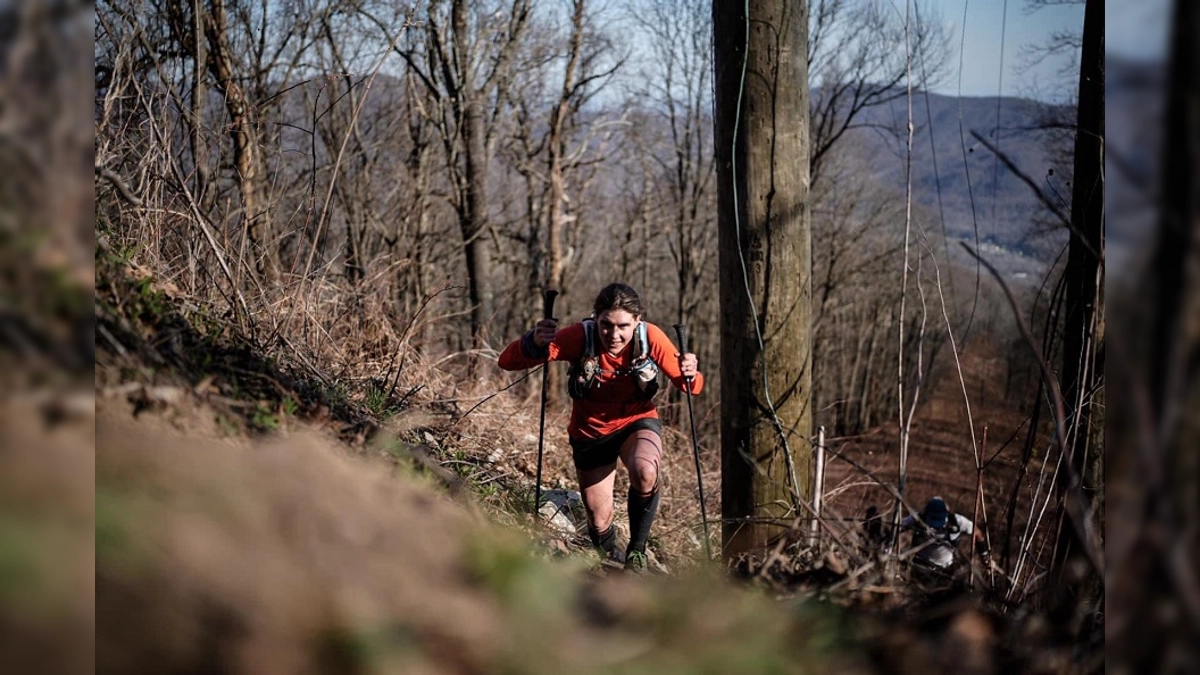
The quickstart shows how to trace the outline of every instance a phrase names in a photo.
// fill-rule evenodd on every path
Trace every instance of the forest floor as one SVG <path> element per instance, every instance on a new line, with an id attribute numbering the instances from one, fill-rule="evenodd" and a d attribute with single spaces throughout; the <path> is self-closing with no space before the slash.
<path id="1" fill-rule="evenodd" d="M 812 549 L 799 537 L 769 564 L 731 569 L 699 562 L 694 476 L 683 461 L 668 475 L 655 545 L 659 574 L 600 573 L 582 538 L 536 526 L 529 512 L 537 442 L 536 406 L 518 394 L 476 410 L 416 396 L 380 407 L 340 397 L 323 382 L 276 363 L 218 329 L 207 332 L 183 317 L 168 295 L 102 269 L 98 281 L 94 420 L 53 414 L 45 402 L 5 408 L 6 420 L 32 437 L 94 433 L 94 574 L 94 606 L 65 601 L 60 612 L 86 633 L 93 610 L 95 673 L 223 672 L 230 673 L 907 673 L 1096 672 L 1103 669 L 1103 643 L 1072 644 L 1052 622 L 1032 612 L 1016 611 L 961 581 L 934 592 L 905 584 L 862 555 L 830 545 Z M 970 500 L 976 472 L 954 430 L 934 428 L 922 441 L 946 454 L 913 451 L 912 488 Z M 892 432 L 885 430 L 844 444 L 847 456 L 884 461 Z M 547 486 L 569 488 L 561 439 L 547 433 Z M 33 654 L 49 646 L 45 625 L 34 620 L 15 632 Z M 849 513 L 873 498 L 844 487 L 830 504 Z M 77 467 L 45 474 L 86 484 L 93 475 Z M 856 480 L 831 460 L 830 488 Z M 688 440 L 669 434 L 668 445 L 686 448 Z M 951 476 L 944 468 L 950 458 L 963 463 Z M 551 417 L 546 429 L 562 429 L 563 420 Z M 88 515 L 86 499 L 72 512 Z"/>

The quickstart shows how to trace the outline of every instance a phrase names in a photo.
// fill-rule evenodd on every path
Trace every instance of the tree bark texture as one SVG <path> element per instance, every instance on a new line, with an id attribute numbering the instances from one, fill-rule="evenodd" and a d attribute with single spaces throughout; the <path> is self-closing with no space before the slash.
<path id="1" fill-rule="evenodd" d="M 724 551 L 727 557 L 763 547 L 785 531 L 795 514 L 786 456 L 790 446 L 798 484 L 794 491 L 806 500 L 810 490 L 811 426 L 811 266 L 809 192 L 809 111 L 806 52 L 808 11 L 807 2 L 764 0 L 750 3 L 750 17 L 745 17 L 743 3 L 713 2 L 716 87 L 715 139 L 717 155 L 721 321 L 722 506 Z"/>

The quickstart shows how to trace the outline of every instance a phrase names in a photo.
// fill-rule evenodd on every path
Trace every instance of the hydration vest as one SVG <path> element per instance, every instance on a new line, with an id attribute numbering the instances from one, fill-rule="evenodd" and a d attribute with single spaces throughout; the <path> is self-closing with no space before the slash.
<path id="1" fill-rule="evenodd" d="M 585 340 L 584 352 L 578 360 L 570 364 L 568 371 L 568 393 L 572 399 L 585 399 L 592 388 L 596 385 L 600 367 L 596 347 L 598 338 L 595 319 L 589 318 L 581 322 L 584 330 Z M 639 321 L 635 329 L 632 348 L 635 355 L 631 366 L 611 373 L 612 375 L 633 377 L 638 386 L 638 400 L 651 400 L 660 387 L 659 378 L 659 367 L 648 354 L 649 344 L 645 321 Z"/>
<path id="2" fill-rule="evenodd" d="M 948 514 L 946 525 L 941 528 L 933 528 L 923 524 L 918 530 L 922 543 L 930 541 L 954 545 L 957 541 L 961 532 L 956 513 L 952 512 Z"/>
<path id="3" fill-rule="evenodd" d="M 914 559 L 917 563 L 923 563 L 938 569 L 949 569 L 959 558 L 956 544 L 961 532 L 956 513 L 950 512 L 946 525 L 942 528 L 934 528 L 926 526 L 919 527 L 912 543 L 920 549 Z"/>

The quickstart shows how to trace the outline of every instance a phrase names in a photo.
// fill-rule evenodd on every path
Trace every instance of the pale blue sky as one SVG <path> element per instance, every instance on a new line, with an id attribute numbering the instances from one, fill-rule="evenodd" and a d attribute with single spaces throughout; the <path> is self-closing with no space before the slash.
<path id="1" fill-rule="evenodd" d="M 1143 58 L 1163 58 L 1168 37 L 1167 33 L 1170 16 L 1171 0 L 1110 0 L 1105 4 L 1106 42 L 1107 52 L 1127 56 Z"/>
<path id="2" fill-rule="evenodd" d="M 1083 1 L 1051 0 L 1052 5 L 1031 10 L 1029 0 L 923 0 L 922 5 L 936 12 L 950 37 L 950 53 L 945 76 L 930 90 L 943 95 L 972 97 L 1001 95 L 1024 97 L 1061 103 L 1073 101 L 1078 85 L 1078 63 L 1076 54 L 1051 56 L 1034 64 L 1031 52 L 1037 47 L 1046 45 L 1054 35 L 1064 33 L 1081 34 L 1084 10 Z M 1163 58 L 1172 0 L 1108 0 L 1105 4 L 1106 49 L 1108 53 L 1147 59 Z M 902 15 L 907 0 L 886 0 Z M 960 46 L 965 46 L 965 56 L 960 60 Z M 628 0 L 636 6 L 639 0 Z"/>
<path id="3" fill-rule="evenodd" d="M 1035 65 L 1030 63 L 1029 48 L 1045 44 L 1057 32 L 1082 33 L 1083 4 L 1074 4 L 1046 7 L 1031 13 L 1023 0 L 930 0 L 952 36 L 949 74 L 931 90 L 941 94 L 958 95 L 961 75 L 961 95 L 966 96 L 1019 96 L 1058 101 L 1070 99 L 1077 85 L 1077 71 L 1070 57 L 1062 56 L 1046 59 Z M 965 54 L 960 63 L 959 46 L 965 46 Z"/>
<path id="4" fill-rule="evenodd" d="M 954 35 L 949 75 L 933 91 L 956 96 L 959 85 L 959 47 L 965 35 L 966 54 L 961 66 L 961 86 L 963 96 L 1016 95 L 1052 100 L 1070 97 L 1077 85 L 1077 72 L 1069 71 L 1075 65 L 1065 57 L 1050 59 L 1031 67 L 1027 54 L 1029 47 L 1045 43 L 1053 33 L 1065 31 L 1082 32 L 1083 3 L 1046 7 L 1030 13 L 1025 0 L 937 0 L 930 0 Z M 1169 23 L 1171 0 L 1109 0 L 1105 5 L 1106 53 L 1144 59 L 1163 58 Z M 1001 74 L 1001 53 L 1004 66 Z"/>

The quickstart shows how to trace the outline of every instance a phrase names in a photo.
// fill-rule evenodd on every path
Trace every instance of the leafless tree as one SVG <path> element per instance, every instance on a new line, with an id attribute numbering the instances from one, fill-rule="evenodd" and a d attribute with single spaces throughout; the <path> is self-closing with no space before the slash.
<path id="1" fill-rule="evenodd" d="M 532 4 L 527 0 L 513 0 L 508 6 L 498 2 L 470 3 L 465 0 L 429 0 L 422 14 L 424 25 L 418 40 L 397 45 L 396 49 L 426 89 L 435 108 L 432 116 L 439 134 L 452 187 L 450 201 L 458 217 L 467 272 L 469 301 L 471 308 L 471 334 L 477 343 L 485 339 L 482 333 L 495 314 L 495 243 L 490 221 L 490 173 L 501 117 L 509 111 L 514 64 L 529 24 Z M 384 22 L 375 20 L 380 29 L 389 30 Z"/>
<path id="2" fill-rule="evenodd" d="M 518 241 L 529 260 L 516 266 L 527 270 L 528 287 L 523 289 L 531 303 L 539 303 L 541 288 L 561 289 L 560 307 L 568 311 L 587 298 L 574 298 L 571 290 L 577 267 L 584 263 L 585 250 L 604 232 L 587 211 L 587 194 L 608 164 L 621 121 L 619 109 L 608 110 L 603 104 L 594 104 L 624 63 L 624 56 L 614 45 L 600 13 L 584 0 L 573 0 L 566 15 L 544 14 L 538 24 L 537 39 L 531 39 L 518 77 L 519 97 L 515 97 L 513 122 L 505 153 L 509 165 L 520 175 L 525 201 L 523 230 L 509 232 Z M 531 312 L 538 308 L 529 303 Z"/>
<path id="3" fill-rule="evenodd" d="M 716 298 L 699 290 L 715 281 L 716 253 L 715 178 L 711 112 L 712 14 L 701 4 L 676 0 L 658 0 L 639 4 L 633 14 L 641 32 L 646 36 L 650 67 L 645 68 L 640 79 L 645 84 L 636 91 L 654 130 L 661 130 L 662 139 L 642 146 L 652 169 L 653 189 L 660 198 L 649 216 L 658 223 L 652 230 L 669 233 L 669 251 L 674 265 L 675 321 L 693 325 L 699 305 Z"/>
<path id="4" fill-rule="evenodd" d="M 885 347 L 894 344 L 901 281 L 900 268 L 894 264 L 903 248 L 903 233 L 893 225 L 903 220 L 903 203 L 865 178 L 868 159 L 854 146 L 846 142 L 828 157 L 829 180 L 813 188 L 813 317 L 815 410 L 837 435 L 858 433 L 884 421 L 894 409 L 894 390 L 888 374 L 896 372 L 897 355 Z M 919 358 L 927 373 L 946 339 L 931 330 L 921 345 L 915 339 L 903 352 L 910 361 L 904 371 L 916 375 Z M 918 253 L 925 261 L 921 283 L 928 287 L 931 298 L 936 281 L 932 257 L 941 247 L 932 227 L 924 227 Z"/>
<path id="5" fill-rule="evenodd" d="M 822 180 L 825 157 L 847 132 L 862 125 L 860 118 L 868 108 L 887 104 L 905 96 L 904 82 L 909 71 L 906 53 L 910 53 L 913 62 L 924 66 L 913 70 L 915 88 L 926 88 L 944 75 L 949 53 L 946 35 L 938 16 L 927 4 L 917 3 L 910 37 L 906 38 L 905 16 L 892 5 L 874 0 L 818 0 L 812 4 L 807 49 L 811 87 L 811 144 L 812 182 L 814 186 Z M 907 50 L 903 47 L 906 39 L 911 43 Z"/>
<path id="6" fill-rule="evenodd" d="M 112 45 L 129 44 L 131 66 L 136 73 L 153 76 L 137 86 L 149 97 L 163 96 L 168 114 L 185 126 L 191 164 L 180 166 L 188 178 L 190 198 L 203 212 L 221 201 L 211 190 L 220 183 L 213 169 L 231 175 L 237 190 L 237 219 L 213 219 L 237 222 L 239 259 L 249 259 L 264 282 L 278 277 L 280 233 L 275 230 L 272 186 L 275 160 L 268 155 L 276 145 L 279 130 L 267 121 L 278 100 L 276 94 L 290 87 L 299 73 L 303 56 L 313 39 L 313 10 L 300 0 L 256 4 L 247 0 L 216 0 L 188 2 L 157 0 L 147 3 L 107 1 L 96 7 L 103 41 Z M 209 86 L 221 102 L 225 118 L 221 119 L 209 105 Z M 100 57 L 100 72 L 108 72 L 107 57 Z M 229 140 L 228 161 L 222 140 Z"/>
<path id="7" fill-rule="evenodd" d="M 1102 474 L 1097 468 L 1103 449 L 1104 372 L 1100 356 L 1104 339 L 1104 158 L 1105 110 L 1103 1 L 1089 0 L 1086 4 L 1080 65 L 1074 179 L 1071 214 L 1071 236 L 1064 278 L 1066 288 L 1063 321 L 1063 347 L 1060 373 L 1064 402 L 1073 413 L 1068 437 L 1059 439 L 1066 460 L 1057 486 L 1063 502 L 1053 568 L 1060 603 L 1065 601 L 1069 608 L 1067 618 L 1084 606 L 1097 613 L 1102 570 L 1093 568 L 1101 551 L 1098 524 L 1086 495 L 1095 491 Z M 1068 571 L 1068 566 L 1091 570 L 1086 575 Z M 1080 633 L 1086 632 L 1082 622 L 1071 627 Z"/>
<path id="8" fill-rule="evenodd" d="M 1066 57 L 1060 70 L 1061 75 L 1068 77 L 1078 74 L 1079 65 L 1077 56 L 1082 48 L 1082 31 L 1072 28 L 1053 30 L 1045 40 L 1034 44 L 1023 45 L 1021 49 L 1022 62 L 1021 67 L 1027 70 L 1050 58 Z M 1025 0 L 1025 11 L 1030 14 L 1035 14 L 1041 9 L 1066 6 L 1083 6 L 1086 0 Z"/>

